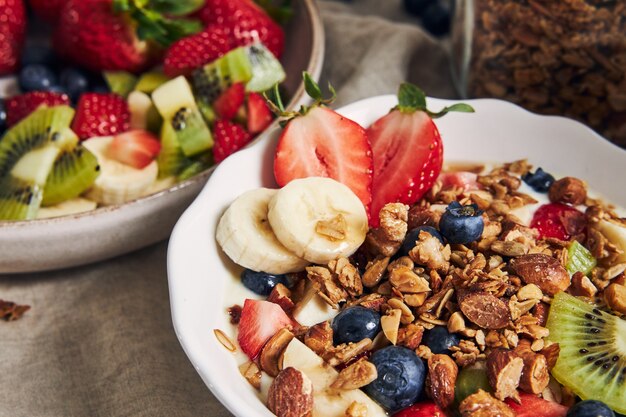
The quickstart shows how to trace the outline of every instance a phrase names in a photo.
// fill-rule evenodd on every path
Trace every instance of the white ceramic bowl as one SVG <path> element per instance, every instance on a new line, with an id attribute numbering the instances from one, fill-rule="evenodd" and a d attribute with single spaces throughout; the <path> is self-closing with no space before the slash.
<path id="1" fill-rule="evenodd" d="M 30 272 L 56 269 L 90 263 L 132 251 L 167 238 L 178 218 L 197 195 L 213 172 L 211 168 L 203 173 L 161 192 L 125 204 L 105 207 L 77 215 L 48 219 L 14 222 L 0 221 L 0 273 Z M 283 85 L 290 98 L 287 108 L 292 109 L 308 101 L 301 80 L 302 71 L 307 70 L 317 80 L 322 68 L 324 53 L 324 39 L 323 26 L 314 0 L 294 1 L 295 14 L 286 28 L 286 46 L 282 61 L 288 77 Z M 15 94 L 10 82 L 0 80 L 0 97 Z M 266 134 L 261 134 L 255 141 L 262 141 Z"/>
<path id="2" fill-rule="evenodd" d="M 237 279 L 233 272 L 232 264 L 218 248 L 214 237 L 217 223 L 222 213 L 233 200 L 244 191 L 260 187 L 276 187 L 273 177 L 273 157 L 279 130 L 270 133 L 269 140 L 260 142 L 228 159 L 218 167 L 197 199 L 187 210 L 177 224 L 171 237 L 168 252 L 168 273 L 173 323 L 179 339 L 187 355 L 206 384 L 219 400 L 236 416 L 247 417 L 273 416 L 258 399 L 255 390 L 239 375 L 237 357 L 226 350 L 213 336 L 213 329 L 223 329 L 235 339 L 233 326 L 229 324 L 226 312 L 227 300 L 233 300 L 232 283 Z M 590 188 L 617 204 L 626 207 L 626 188 L 617 180 L 623 178 L 626 164 L 626 152 L 605 140 L 583 125 L 570 119 L 535 115 L 503 100 L 467 100 L 477 111 L 473 114 L 452 113 L 436 121 L 443 139 L 445 161 L 460 161 L 506 162 L 526 158 L 534 165 L 559 174 L 576 176 L 587 181 Z M 366 127 L 397 104 L 395 96 L 381 96 L 359 101 L 338 111 Z M 435 110 L 452 103 L 446 100 L 428 99 L 429 107 Z"/>

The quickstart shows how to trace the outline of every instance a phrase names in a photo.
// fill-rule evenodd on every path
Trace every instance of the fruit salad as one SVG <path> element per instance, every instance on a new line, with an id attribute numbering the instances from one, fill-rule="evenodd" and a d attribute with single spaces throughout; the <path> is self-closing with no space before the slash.
<path id="1" fill-rule="evenodd" d="M 171 0 L 142 2 L 137 0 L 29 0 L 28 5 L 36 17 L 25 13 L 23 0 L 11 0 L 0 3 L 0 20 L 11 22 L 1 27 L 0 74 L 15 81 L 14 91 L 0 101 L 0 220 L 25 220 L 65 215 L 92 210 L 99 206 L 120 204 L 160 191 L 200 173 L 245 146 L 275 119 L 262 93 L 284 80 L 286 75 L 279 60 L 284 48 L 284 30 L 270 15 L 288 17 L 290 10 L 262 1 L 268 12 L 251 0 Z M 33 25 L 49 24 L 52 31 L 52 48 L 36 35 L 25 39 L 27 16 Z"/>
<path id="2" fill-rule="evenodd" d="M 626 412 L 626 221 L 623 212 L 595 197 L 582 179 L 555 175 L 524 160 L 500 164 L 443 165 L 442 140 L 433 119 L 451 111 L 471 112 L 473 108 L 460 103 L 436 113 L 427 109 L 424 94 L 415 86 L 403 83 L 398 94 L 398 106 L 370 126 L 363 127 L 326 107 L 318 86 L 305 77 L 306 88 L 316 103 L 290 115 L 276 147 L 274 173 L 279 189 L 252 189 L 234 200 L 219 220 L 215 238 L 226 255 L 243 269 L 238 286 L 246 288 L 247 296 L 227 307 L 238 343 L 229 339 L 226 332 L 215 328 L 219 341 L 231 351 L 241 350 L 241 375 L 259 392 L 259 397 L 277 417 L 397 416 L 402 417 L 453 416 L 613 417 Z"/>

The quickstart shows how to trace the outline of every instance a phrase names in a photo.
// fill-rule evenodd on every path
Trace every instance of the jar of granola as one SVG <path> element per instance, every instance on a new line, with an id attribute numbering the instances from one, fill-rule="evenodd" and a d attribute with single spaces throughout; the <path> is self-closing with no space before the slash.
<path id="1" fill-rule="evenodd" d="M 455 80 L 460 93 L 466 97 L 492 97 L 512 101 L 534 112 L 571 117 L 585 123 L 617 144 L 626 148 L 626 0 L 457 0 L 452 35 Z"/>

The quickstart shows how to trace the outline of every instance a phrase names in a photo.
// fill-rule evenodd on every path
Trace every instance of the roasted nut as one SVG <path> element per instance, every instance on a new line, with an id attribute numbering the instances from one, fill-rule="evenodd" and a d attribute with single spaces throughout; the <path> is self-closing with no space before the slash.
<path id="1" fill-rule="evenodd" d="M 528 284 L 518 290 L 517 295 L 518 300 L 522 301 L 529 300 L 541 300 L 543 296 L 541 289 L 537 285 L 533 284 Z"/>
<path id="2" fill-rule="evenodd" d="M 304 344 L 320 356 L 330 350 L 333 345 L 333 331 L 328 321 L 326 321 L 310 327 L 305 335 L 304 340 Z"/>
<path id="3" fill-rule="evenodd" d="M 291 298 L 291 292 L 284 284 L 278 283 L 272 290 L 272 291 L 268 297 L 267 301 L 269 301 L 279 305 L 285 312 L 290 313 L 293 309 L 295 305 Z"/>
<path id="4" fill-rule="evenodd" d="M 345 417 L 368 417 L 368 410 L 366 405 L 358 402 L 354 400 L 346 410 L 345 413 Z"/>
<path id="5" fill-rule="evenodd" d="M 465 317 L 473 323 L 485 329 L 500 329 L 506 327 L 510 321 L 510 312 L 506 303 L 492 294 L 487 292 L 461 292 L 459 295 L 459 306 Z"/>
<path id="6" fill-rule="evenodd" d="M 563 203 L 567 204 L 578 205 L 584 203 L 587 196 L 587 191 L 584 182 L 577 178 L 571 177 L 564 177 L 554 182 L 549 189 L 549 198 L 551 202 Z"/>
<path id="7" fill-rule="evenodd" d="M 440 408 L 444 410 L 451 406 L 454 402 L 455 396 L 455 386 L 458 374 L 458 368 L 456 364 L 450 356 L 442 354 L 434 354 L 428 360 L 428 374 L 426 382 L 426 388 L 430 397 Z"/>
<path id="8" fill-rule="evenodd" d="M 287 346 L 295 336 L 288 329 L 284 328 L 276 333 L 265 345 L 261 351 L 259 359 L 259 363 L 262 369 L 270 376 L 275 377 L 279 373 L 282 368 L 282 355 Z"/>
<path id="9" fill-rule="evenodd" d="M 545 294 L 554 295 L 560 291 L 565 291 L 570 285 L 570 277 L 568 273 L 561 263 L 556 259 L 544 254 L 529 254 L 516 258 L 512 259 L 509 264 L 515 273 L 527 284 L 536 284 Z"/>
<path id="10" fill-rule="evenodd" d="M 406 326 L 399 329 L 398 334 L 397 344 L 408 348 L 414 350 L 420 345 L 424 331 L 424 327 L 411 323 Z"/>
<path id="11" fill-rule="evenodd" d="M 422 292 L 424 293 L 410 294 L 404 294 L 403 297 L 405 304 L 411 307 L 418 307 L 422 306 L 428 297 L 430 293 L 426 292 Z"/>
<path id="12" fill-rule="evenodd" d="M 396 253 L 402 244 L 407 231 L 408 206 L 400 203 L 388 203 L 379 212 L 380 225 L 377 229 L 372 229 L 367 233 L 365 243 L 369 252 L 377 255 L 390 256 Z"/>
<path id="13" fill-rule="evenodd" d="M 332 366 L 336 366 L 341 364 L 346 363 L 355 357 L 370 349 L 372 345 L 372 339 L 366 338 L 356 343 L 346 343 L 339 345 L 334 348 L 330 352 L 323 356 L 326 361 Z"/>
<path id="14" fill-rule="evenodd" d="M 242 375 L 252 386 L 258 390 L 261 388 L 261 380 L 262 374 L 259 368 L 256 363 L 252 362 L 247 362 L 239 366 L 239 370 Z"/>
<path id="15" fill-rule="evenodd" d="M 389 275 L 389 281 L 394 288 L 403 293 L 421 293 L 430 291 L 430 287 L 428 281 L 422 277 L 418 276 L 412 269 L 405 267 L 399 267 L 392 270 Z"/>
<path id="16" fill-rule="evenodd" d="M 380 320 L 382 330 L 387 339 L 394 345 L 396 345 L 402 312 L 400 309 L 391 309 L 387 311 L 386 315 L 382 316 Z"/>
<path id="17" fill-rule="evenodd" d="M 269 389 L 267 402 L 268 408 L 278 417 L 303 417 L 307 416 L 312 412 L 313 406 L 313 387 L 309 378 L 302 372 L 292 367 L 288 367 L 283 370 L 276 376 Z"/>
<path id="18" fill-rule="evenodd" d="M 495 393 L 495 397 L 501 400 L 508 398 L 519 399 L 519 395 L 517 391 L 520 381 L 524 364 L 523 360 L 514 351 L 500 348 L 494 350 L 488 355 L 486 364 L 489 383 Z"/>
<path id="19" fill-rule="evenodd" d="M 582 272 L 578 271 L 573 275 L 571 280 L 572 284 L 570 288 L 570 292 L 575 296 L 594 297 L 598 290 L 587 276 L 585 276 Z"/>
<path id="20" fill-rule="evenodd" d="M 521 243 L 514 241 L 507 241 L 495 240 L 491 245 L 491 250 L 494 252 L 504 256 L 511 257 L 518 257 L 523 255 L 528 252 L 528 247 Z"/>
<path id="21" fill-rule="evenodd" d="M 362 282 L 364 286 L 369 288 L 373 287 L 379 283 L 383 277 L 385 273 L 387 266 L 389 265 L 390 257 L 377 256 L 374 260 L 367 263 L 366 269 L 362 277 Z"/>
<path id="22" fill-rule="evenodd" d="M 544 326 L 546 325 L 550 307 L 550 306 L 542 301 L 535 306 L 533 310 L 532 315 L 536 320 L 536 324 L 540 326 Z"/>
<path id="23" fill-rule="evenodd" d="M 449 319 L 448 318 L 447 328 L 450 333 L 456 333 L 461 331 L 466 328 L 465 321 L 461 312 L 457 311 L 451 315 Z"/>
<path id="24" fill-rule="evenodd" d="M 360 275 L 356 267 L 350 263 L 348 259 L 344 257 L 329 262 L 328 267 L 333 273 L 339 283 L 352 297 L 359 297 L 363 292 L 363 287 Z"/>
<path id="25" fill-rule="evenodd" d="M 358 389 L 374 381 L 378 377 L 376 366 L 372 363 L 364 359 L 360 359 L 342 370 L 330 386 L 333 389 L 347 390 Z"/>
<path id="26" fill-rule="evenodd" d="M 323 220 L 319 220 L 316 224 L 315 229 L 316 233 L 333 242 L 337 242 L 345 239 L 347 230 L 347 223 L 345 217 L 340 213 L 331 219 Z"/>
<path id="27" fill-rule="evenodd" d="M 515 417 L 516 413 L 503 402 L 495 398 L 481 389 L 477 392 L 465 398 L 459 405 L 459 411 L 463 417 Z"/>
<path id="28" fill-rule="evenodd" d="M 558 343 L 554 343 L 544 347 L 540 352 L 546 359 L 548 368 L 550 371 L 554 367 L 559 356 L 560 352 L 560 347 Z"/>
<path id="29" fill-rule="evenodd" d="M 419 233 L 415 246 L 409 251 L 409 255 L 413 261 L 420 265 L 424 265 L 431 269 L 444 271 L 448 268 L 451 252 L 450 245 L 443 246 L 441 242 L 435 237 L 426 232 L 427 233 Z"/>
<path id="30" fill-rule="evenodd" d="M 526 340 L 522 340 L 514 351 L 522 358 L 524 365 L 519 386 L 523 391 L 534 394 L 540 394 L 548 385 L 550 377 L 547 361 L 544 355 L 535 353 L 531 348 L 530 342 Z"/>
<path id="31" fill-rule="evenodd" d="M 612 310 L 621 314 L 626 314 L 626 287 L 615 283 L 611 283 L 605 290 L 604 293 L 604 297 L 607 304 Z"/>

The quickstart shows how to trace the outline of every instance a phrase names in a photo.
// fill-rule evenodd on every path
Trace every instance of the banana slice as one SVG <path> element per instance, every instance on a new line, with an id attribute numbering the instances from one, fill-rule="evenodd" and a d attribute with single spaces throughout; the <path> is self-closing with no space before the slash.
<path id="1" fill-rule="evenodd" d="M 624 252 L 618 256 L 617 262 L 626 262 L 626 226 L 615 221 L 601 220 L 598 224 L 598 228 L 601 233 L 605 235 L 608 240 Z"/>
<path id="2" fill-rule="evenodd" d="M 87 197 L 101 204 L 106 205 L 121 204 L 141 197 L 147 188 L 151 186 L 156 180 L 158 172 L 158 167 L 156 161 L 151 162 L 149 165 L 142 169 L 138 169 L 111 159 L 107 157 L 107 150 L 113 139 L 110 135 L 106 137 L 98 137 L 89 139 L 83 142 L 84 146 L 95 155 L 100 166 L 100 173 L 93 186 L 87 193 Z"/>
<path id="3" fill-rule="evenodd" d="M 385 411 L 362 391 L 358 389 L 346 390 L 337 390 L 329 387 L 338 376 L 338 372 L 326 363 L 315 353 L 295 337 L 289 344 L 283 354 L 283 368 L 292 367 L 304 373 L 312 381 L 314 400 L 313 417 L 345 417 L 347 408 L 355 401 L 367 406 L 367 417 L 387 417 Z"/>
<path id="4" fill-rule="evenodd" d="M 63 202 L 53 206 L 45 207 L 40 208 L 37 214 L 37 218 L 40 219 L 56 217 L 80 213 L 93 210 L 97 207 L 97 202 L 82 198 L 75 198 Z"/>
<path id="5" fill-rule="evenodd" d="M 279 241 L 287 248 L 299 256 L 313 263 L 326 264 L 331 260 L 352 255 L 362 245 L 368 230 L 368 218 L 364 207 L 358 197 L 345 185 L 329 178 L 317 177 L 310 177 L 292 181 L 279 190 L 270 202 L 268 216 L 271 227 Z"/>
<path id="6" fill-rule="evenodd" d="M 301 271 L 308 263 L 285 248 L 276 238 L 270 226 L 267 218 L 269 201 L 276 194 L 277 190 L 261 188 L 244 193 L 233 202 L 222 216 L 217 227 L 216 239 L 226 254 L 237 264 L 249 269 L 275 274 L 280 274 Z"/>

